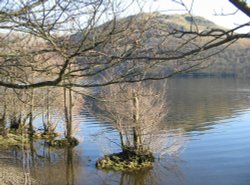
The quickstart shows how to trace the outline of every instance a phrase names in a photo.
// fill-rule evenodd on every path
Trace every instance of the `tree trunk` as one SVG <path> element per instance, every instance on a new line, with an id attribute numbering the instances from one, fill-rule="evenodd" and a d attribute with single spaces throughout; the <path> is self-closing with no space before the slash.
<path id="1" fill-rule="evenodd" d="M 46 115 L 47 120 L 46 118 L 47 131 L 48 133 L 52 133 L 53 132 L 52 129 L 51 121 L 51 117 L 50 110 L 51 112 L 50 107 L 50 90 L 51 89 L 47 88 L 47 102 L 46 103 L 47 105 L 46 110 L 47 108 Z"/>
<path id="2" fill-rule="evenodd" d="M 72 131 L 73 115 L 73 94 L 71 89 L 69 89 L 69 119 L 67 131 L 68 132 L 67 137 L 68 138 L 72 138 L 73 136 Z"/>
<path id="3" fill-rule="evenodd" d="M 4 102 L 3 108 L 3 112 L 2 117 L 0 121 L 0 133 L 3 137 L 7 136 L 7 132 L 6 125 L 7 121 L 6 123 L 6 115 L 7 107 L 6 98 L 6 94 L 7 88 L 5 88 L 4 91 L 4 100 L 3 104 Z"/>
<path id="4" fill-rule="evenodd" d="M 121 132 L 119 132 L 120 139 L 122 151 L 124 152 L 125 148 L 124 141 L 123 140 L 123 136 Z"/>
<path id="5" fill-rule="evenodd" d="M 34 132 L 33 127 L 33 118 L 34 104 L 34 89 L 31 89 L 31 98 L 30 107 L 29 122 L 29 129 L 28 130 L 30 135 L 33 135 Z"/>
<path id="6" fill-rule="evenodd" d="M 13 105 L 13 110 L 12 115 L 10 119 L 10 129 L 16 131 L 19 127 L 18 118 L 17 120 L 16 105 L 16 99 L 13 95 L 12 101 Z"/>
<path id="7" fill-rule="evenodd" d="M 67 91 L 67 90 L 68 89 L 64 88 L 64 109 L 65 115 L 66 131 L 66 138 L 71 139 L 73 137 L 72 130 L 72 111 L 73 113 L 72 109 L 73 105 L 72 100 L 72 90 L 68 90 L 68 94 Z"/>
<path id="8" fill-rule="evenodd" d="M 133 111 L 134 109 L 133 114 L 134 123 L 133 132 L 133 138 L 135 151 L 138 151 L 139 152 L 141 148 L 141 138 L 140 140 L 141 136 L 140 133 L 139 116 L 139 100 L 137 95 L 135 91 L 133 91 Z"/>

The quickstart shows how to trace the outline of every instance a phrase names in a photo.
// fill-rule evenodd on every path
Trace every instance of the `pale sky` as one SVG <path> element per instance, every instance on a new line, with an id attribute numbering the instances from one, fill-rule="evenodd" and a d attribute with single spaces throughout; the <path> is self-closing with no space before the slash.
<path id="1" fill-rule="evenodd" d="M 232 15 L 223 16 L 221 15 L 222 13 L 227 14 L 231 14 L 236 11 L 236 8 L 227 0 L 195 0 L 193 1 L 192 14 L 194 15 L 201 16 L 210 20 L 221 26 L 228 28 L 232 28 L 235 27 L 240 24 L 246 23 L 250 21 L 250 18 L 246 16 L 246 15 L 239 11 L 236 14 Z M 159 11 L 163 13 L 169 14 L 170 13 L 187 13 L 187 11 L 182 6 L 175 3 L 174 4 L 172 0 L 148 0 L 144 1 L 146 2 L 143 8 L 144 11 L 150 12 Z M 192 0 L 183 0 L 183 1 L 187 6 L 188 10 L 189 9 L 192 2 Z M 249 27 L 244 30 L 244 32 L 248 32 L 250 31 L 250 27 Z M 247 0 L 248 3 L 250 3 L 250 0 Z M 219 15 L 214 15 L 217 14 Z"/>

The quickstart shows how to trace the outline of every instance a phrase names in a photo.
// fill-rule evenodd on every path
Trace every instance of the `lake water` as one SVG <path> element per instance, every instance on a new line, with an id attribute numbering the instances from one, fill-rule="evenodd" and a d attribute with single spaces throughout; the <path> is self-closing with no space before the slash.
<path id="1" fill-rule="evenodd" d="M 18 149 L 7 151 L 16 159 L 9 161 L 14 165 L 23 168 L 23 161 L 26 160 L 26 169 L 30 170 L 31 175 L 45 184 L 52 185 L 147 185 L 243 185 L 250 185 L 250 80 L 227 78 L 228 79 L 208 78 L 202 78 L 198 79 L 190 78 L 177 78 L 168 81 L 168 90 L 169 118 L 164 122 L 166 130 L 171 133 L 169 138 L 174 145 L 169 148 L 169 154 L 165 155 L 161 160 L 157 160 L 153 169 L 127 173 L 121 172 L 103 171 L 95 169 L 95 161 L 106 153 L 119 151 L 118 147 L 109 140 L 118 141 L 119 138 L 117 134 L 108 123 L 103 123 L 84 111 L 81 116 L 75 116 L 79 121 L 79 129 L 76 136 L 80 139 L 80 144 L 73 149 L 55 149 L 44 146 L 43 142 L 34 144 L 32 152 L 21 153 Z M 25 153 L 26 158 L 22 157 Z"/>

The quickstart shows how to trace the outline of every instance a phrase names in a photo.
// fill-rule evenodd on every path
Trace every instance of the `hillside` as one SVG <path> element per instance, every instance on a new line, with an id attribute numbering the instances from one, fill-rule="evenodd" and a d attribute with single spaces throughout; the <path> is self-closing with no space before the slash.
<path id="1" fill-rule="evenodd" d="M 236 43 L 230 47 L 228 48 L 223 52 L 217 55 L 212 58 L 214 62 L 211 66 L 206 69 L 199 71 L 201 72 L 196 72 L 196 74 L 198 73 L 207 75 L 226 76 L 234 76 L 245 77 L 250 76 L 250 40 L 244 39 L 245 40 L 240 40 Z"/>
<path id="2" fill-rule="evenodd" d="M 211 64 L 207 68 L 197 71 L 190 73 L 194 75 L 225 76 L 239 76 L 241 77 L 250 76 L 250 39 L 241 39 L 232 45 L 222 52 L 217 55 L 213 56 L 210 60 Z M 165 15 L 157 13 L 151 15 L 146 14 L 142 16 L 148 17 L 146 16 L 152 16 L 153 18 L 151 21 L 156 23 L 160 29 L 167 27 L 170 31 L 175 29 L 182 30 L 190 30 L 190 29 L 195 31 L 199 30 L 199 32 L 210 29 L 221 28 L 221 27 L 210 21 L 202 17 L 192 17 L 186 14 L 182 15 Z"/>
<path id="3" fill-rule="evenodd" d="M 184 53 L 196 48 L 198 48 L 208 41 L 213 40 L 213 38 L 203 37 L 205 38 L 187 36 L 181 37 L 172 34 L 175 30 L 190 31 L 196 31 L 200 32 L 215 29 L 223 29 L 223 28 L 204 18 L 200 17 L 193 17 L 187 14 L 179 15 L 168 15 L 157 13 L 143 13 L 116 20 L 115 25 L 117 34 L 114 34 L 104 46 L 99 45 L 96 50 L 110 55 L 123 56 L 122 52 L 136 43 L 137 45 L 129 57 L 154 56 L 167 57 L 176 56 L 180 53 Z M 222 52 L 208 59 L 205 63 L 209 64 L 208 68 L 190 73 L 197 75 L 240 76 L 248 76 L 250 73 L 250 40 L 244 39 L 246 40 L 239 40 Z M 184 68 L 188 66 L 187 62 L 196 62 L 200 60 L 200 58 L 207 58 L 211 53 L 215 53 L 224 47 L 219 47 L 211 50 L 202 52 L 198 55 L 194 55 L 188 58 L 175 60 L 168 62 L 162 62 L 160 67 L 155 70 L 149 71 L 148 74 L 152 74 L 156 71 L 159 73 L 170 73 L 177 68 Z M 114 24 L 110 21 L 97 27 L 89 33 L 88 39 L 84 39 L 87 44 L 100 40 L 104 37 L 108 37 L 109 31 L 113 29 Z M 76 33 L 70 37 L 71 45 L 81 43 L 78 41 L 82 40 L 82 33 Z M 88 61 L 92 60 L 91 56 L 88 60 Z M 144 69 L 142 68 L 136 70 Z"/>
<path id="4" fill-rule="evenodd" d="M 194 30 L 198 28 L 199 30 L 200 31 L 205 30 L 211 28 L 219 28 L 219 26 L 208 20 L 202 17 L 198 16 L 193 17 L 188 14 L 175 14 L 167 15 L 159 13 L 155 12 L 157 13 L 144 13 L 139 15 L 133 16 L 131 16 L 137 19 L 146 19 L 150 17 L 151 18 L 150 22 L 157 22 L 159 28 L 163 27 L 173 28 L 171 29 L 188 30 L 192 29 Z"/>

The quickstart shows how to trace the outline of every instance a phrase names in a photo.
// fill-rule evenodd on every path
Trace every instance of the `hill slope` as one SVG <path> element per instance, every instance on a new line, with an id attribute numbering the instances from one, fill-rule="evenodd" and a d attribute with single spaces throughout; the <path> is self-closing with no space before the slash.
<path id="1" fill-rule="evenodd" d="M 250 76 L 250 39 L 241 39 L 222 52 L 216 55 L 211 58 L 212 64 L 208 67 L 202 70 L 196 71 L 191 74 L 200 75 L 233 76 Z M 182 15 L 165 15 L 156 13 L 154 14 L 146 14 L 142 16 L 152 16 L 154 21 L 158 24 L 160 29 L 163 27 L 167 27 L 168 29 L 189 30 L 191 29 L 195 31 L 197 30 L 201 31 L 211 29 L 223 28 L 214 23 L 202 17 L 192 17 L 186 14 Z"/>
<path id="2" fill-rule="evenodd" d="M 184 53 L 199 47 L 206 42 L 213 39 L 208 37 L 202 38 L 196 37 L 192 38 L 188 36 L 184 37 L 180 37 L 169 34 L 176 30 L 189 31 L 197 31 L 201 32 L 213 29 L 223 29 L 223 28 L 204 18 L 200 17 L 193 17 L 187 14 L 179 15 L 168 15 L 157 13 L 141 13 L 143 14 L 133 15 L 116 21 L 116 28 L 125 30 L 110 39 L 110 42 L 102 48 L 100 47 L 96 48 L 97 51 L 103 51 L 103 53 L 110 53 L 118 56 L 122 56 L 121 51 L 127 49 L 126 47 L 138 42 L 139 47 L 135 47 L 135 50 L 131 56 L 133 57 L 148 56 L 176 56 L 180 53 Z M 208 62 L 212 61 L 212 65 L 205 69 L 194 72 L 192 74 L 213 75 L 217 75 L 221 76 L 225 75 L 242 76 L 248 76 L 250 73 L 250 40 L 244 39 L 246 40 L 240 40 L 235 43 L 222 52 L 210 58 Z M 90 42 L 94 40 L 109 35 L 108 31 L 113 25 L 111 21 L 97 27 L 91 33 L 89 38 Z M 163 73 L 167 73 L 175 68 L 176 61 L 173 61 L 165 63 L 167 64 L 158 70 Z M 81 38 L 81 33 L 76 34 L 71 36 L 71 43 L 78 43 Z M 197 55 L 192 59 L 187 59 L 190 61 L 198 61 L 199 56 Z M 199 54 L 205 58 L 208 54 L 204 51 Z M 216 53 L 219 47 L 207 52 L 211 52 Z M 186 59 L 182 59 L 182 66 Z M 127 29 L 127 24 L 129 28 Z"/>

